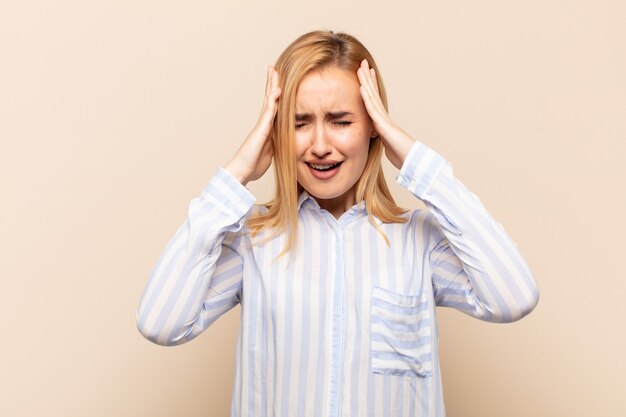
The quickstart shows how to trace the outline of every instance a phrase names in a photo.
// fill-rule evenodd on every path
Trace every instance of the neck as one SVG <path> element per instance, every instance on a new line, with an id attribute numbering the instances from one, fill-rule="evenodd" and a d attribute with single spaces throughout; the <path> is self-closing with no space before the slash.
<path id="1" fill-rule="evenodd" d="M 320 206 L 322 208 L 326 210 L 332 214 L 337 220 L 349 209 L 356 204 L 355 195 L 354 190 L 350 190 L 343 195 L 335 198 L 329 199 L 321 199 L 313 196 Z"/>

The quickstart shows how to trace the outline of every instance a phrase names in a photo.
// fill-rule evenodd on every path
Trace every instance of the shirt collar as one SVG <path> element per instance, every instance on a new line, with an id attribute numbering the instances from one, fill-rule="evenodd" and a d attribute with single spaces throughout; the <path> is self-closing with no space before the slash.
<path id="1" fill-rule="evenodd" d="M 319 211 L 321 208 L 318 203 L 306 190 L 302 190 L 299 196 L 298 201 L 298 212 L 303 208 L 307 208 Z M 366 204 L 364 200 L 363 200 L 353 206 L 349 209 L 342 216 L 347 216 L 351 217 L 360 214 L 367 214 Z M 374 219 L 379 226 L 382 222 L 374 215 Z"/>
<path id="2" fill-rule="evenodd" d="M 319 205 L 315 199 L 306 191 L 304 190 L 303 189 L 299 196 L 298 201 L 298 211 L 303 207 L 308 207 L 320 209 Z"/>

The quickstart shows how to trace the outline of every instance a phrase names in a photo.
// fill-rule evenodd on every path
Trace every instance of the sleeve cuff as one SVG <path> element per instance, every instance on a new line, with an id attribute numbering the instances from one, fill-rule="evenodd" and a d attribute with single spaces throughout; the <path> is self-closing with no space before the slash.
<path id="1" fill-rule="evenodd" d="M 220 167 L 216 171 L 214 175 L 209 182 L 204 188 L 201 195 L 205 199 L 210 200 L 216 204 L 227 209 L 242 218 L 250 209 L 256 201 L 255 197 L 251 194 L 249 190 L 244 186 L 226 170 Z"/>
<path id="2" fill-rule="evenodd" d="M 416 141 L 412 146 L 402 166 L 399 174 L 397 178 L 397 182 L 418 197 L 424 196 L 447 161 L 444 157 L 423 143 Z"/>

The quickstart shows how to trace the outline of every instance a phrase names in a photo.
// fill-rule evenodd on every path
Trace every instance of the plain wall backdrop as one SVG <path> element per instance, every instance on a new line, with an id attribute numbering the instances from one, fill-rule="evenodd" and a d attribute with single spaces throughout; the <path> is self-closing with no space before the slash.
<path id="1" fill-rule="evenodd" d="M 198 195 L 217 167 L 225 164 L 254 125 L 261 109 L 266 68 L 295 37 L 314 29 L 345 31 L 359 37 L 375 56 L 388 90 L 391 117 L 405 130 L 449 159 L 457 177 L 473 191 L 519 245 L 538 281 L 542 296 L 536 311 L 516 324 L 486 324 L 454 310 L 438 309 L 444 391 L 449 417 L 624 416 L 625 338 L 624 331 L 626 280 L 623 237 L 626 232 L 626 79 L 626 3 L 617 0 L 439 1 L 264 2 L 27 0 L 0 5 L 0 277 L 1 390 L 0 415 L 10 417 L 143 417 L 214 417 L 229 415 L 239 308 L 228 313 L 194 341 L 178 347 L 161 347 L 144 340 L 136 329 L 135 312 L 150 271 L 172 234 L 185 219 L 188 202 Z M 408 208 L 420 203 L 394 182 L 397 171 L 386 162 L 387 177 L 398 202 Z M 274 193 L 270 174 L 249 187 L 261 203 Z"/>

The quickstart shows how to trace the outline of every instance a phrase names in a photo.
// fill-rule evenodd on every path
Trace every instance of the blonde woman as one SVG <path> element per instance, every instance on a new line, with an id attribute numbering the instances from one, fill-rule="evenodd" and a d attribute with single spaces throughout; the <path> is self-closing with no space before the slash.
<path id="1" fill-rule="evenodd" d="M 438 352 L 436 306 L 449 306 L 487 322 L 511 322 L 526 316 L 536 305 L 539 293 L 532 274 L 517 246 L 479 200 L 454 175 L 450 164 L 443 156 L 403 131 L 388 116 L 385 89 L 372 56 L 358 40 L 347 34 L 316 30 L 295 40 L 268 70 L 263 107 L 256 125 L 229 162 L 217 170 L 200 195 L 189 203 L 188 217 L 169 242 L 150 275 L 137 312 L 137 328 L 148 340 L 161 345 L 178 345 L 194 339 L 224 313 L 241 303 L 241 311 L 232 402 L 232 416 L 278 417 L 399 416 L 445 416 Z M 404 210 L 397 206 L 389 192 L 380 166 L 383 153 L 399 171 L 397 181 L 426 205 L 427 210 Z M 262 176 L 275 161 L 276 195 L 270 203 L 259 206 L 244 185 Z"/>

